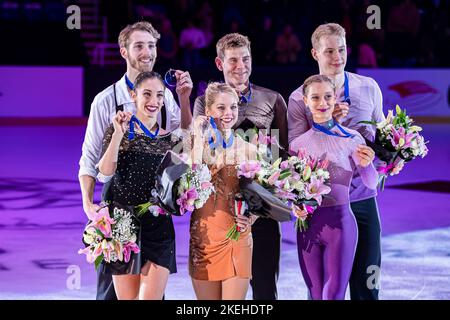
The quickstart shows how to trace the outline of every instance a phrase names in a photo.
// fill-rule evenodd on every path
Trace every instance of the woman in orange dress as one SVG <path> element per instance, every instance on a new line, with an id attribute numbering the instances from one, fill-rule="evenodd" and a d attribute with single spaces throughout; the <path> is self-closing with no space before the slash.
<path id="1" fill-rule="evenodd" d="M 253 214 L 248 217 L 235 214 L 235 197 L 239 192 L 239 182 L 236 166 L 246 160 L 256 159 L 256 146 L 246 142 L 238 136 L 234 136 L 232 128 L 238 117 L 238 97 L 234 90 L 228 85 L 223 83 L 210 83 L 205 93 L 206 103 L 206 116 L 198 116 L 194 122 L 193 143 L 192 155 L 194 163 L 207 163 L 212 175 L 212 181 L 215 191 L 209 198 L 203 207 L 194 211 L 191 216 L 190 231 L 189 270 L 196 295 L 199 300 L 238 300 L 245 299 L 251 277 L 252 246 L 251 224 L 257 219 Z M 213 135 L 213 141 L 209 141 L 210 136 L 203 129 L 208 122 L 211 116 L 214 120 L 223 138 L 218 135 Z M 240 230 L 240 236 L 238 241 L 227 238 L 227 233 L 236 223 Z M 210 148 L 210 142 L 217 146 Z"/>

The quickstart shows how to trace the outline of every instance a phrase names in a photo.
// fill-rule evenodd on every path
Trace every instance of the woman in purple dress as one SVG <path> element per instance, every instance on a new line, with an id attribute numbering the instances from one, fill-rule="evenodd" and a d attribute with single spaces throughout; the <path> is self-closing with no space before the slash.
<path id="1" fill-rule="evenodd" d="M 374 156 L 373 150 L 365 145 L 364 138 L 356 131 L 343 127 L 332 118 L 333 109 L 336 102 L 335 88 L 331 79 L 322 75 L 316 75 L 309 78 L 304 82 L 303 91 L 304 101 L 312 113 L 314 122 L 311 129 L 293 140 L 290 146 L 291 152 L 296 154 L 300 149 L 304 149 L 306 153 L 314 157 L 328 160 L 330 164 L 328 168 L 330 175 L 331 192 L 323 201 L 321 206 L 313 213 L 307 230 L 297 234 L 297 242 L 300 267 L 311 298 L 315 300 L 327 300 L 344 299 L 352 267 L 358 235 L 356 221 L 350 206 L 349 189 L 354 171 L 358 170 L 365 185 L 374 190 L 377 184 L 377 173 L 372 163 Z M 298 209 L 295 214 L 299 216 L 305 216 L 305 211 Z"/>

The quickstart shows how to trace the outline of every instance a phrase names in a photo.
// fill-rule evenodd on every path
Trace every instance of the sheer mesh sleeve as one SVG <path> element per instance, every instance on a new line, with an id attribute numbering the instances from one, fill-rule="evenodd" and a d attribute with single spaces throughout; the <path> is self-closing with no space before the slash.
<path id="1" fill-rule="evenodd" d="M 113 133 L 114 133 L 114 126 L 113 124 L 109 125 L 105 131 L 105 132 L 102 143 L 102 152 L 100 158 L 101 159 L 106 151 L 111 141 Z M 128 150 L 130 146 L 130 142 L 128 138 L 129 131 L 127 130 L 124 135 L 122 139 L 121 143 L 119 147 L 119 152 L 122 151 Z"/>
<path id="2" fill-rule="evenodd" d="M 104 136 L 102 142 L 102 151 L 100 156 L 100 160 L 102 158 L 106 151 L 111 141 L 113 133 L 114 133 L 114 126 L 111 124 L 105 131 Z M 113 175 L 109 176 L 104 175 L 99 171 L 98 171 L 97 176 L 97 180 L 103 183 L 107 183 L 108 182 L 112 179 Z M 98 162 L 95 167 L 98 170 L 99 164 Z"/>
<path id="3" fill-rule="evenodd" d="M 109 146 L 110 142 L 111 142 L 114 131 L 114 125 L 112 124 L 106 128 L 102 143 L 102 151 L 101 155 L 99 159 L 101 159 L 105 153 Z M 128 130 L 124 135 L 119 148 L 119 152 L 121 151 L 128 150 L 128 149 L 130 145 L 129 140 L 124 137 L 127 137 L 128 135 Z M 103 183 L 107 183 L 113 176 L 114 175 L 108 176 L 104 175 L 99 172 L 98 171 L 97 178 L 98 180 Z M 99 165 L 97 162 L 96 169 L 98 169 Z"/>
<path id="4" fill-rule="evenodd" d="M 105 131 L 104 136 L 102 142 L 102 150 L 100 158 L 101 159 L 105 153 L 111 141 L 113 133 L 114 133 L 114 127 L 111 123 L 111 125 L 109 125 Z"/>
<path id="5" fill-rule="evenodd" d="M 357 155 L 356 147 L 361 144 L 366 145 L 364 138 L 357 132 L 354 138 L 354 142 L 352 155 L 352 159 L 354 162 L 363 183 L 367 187 L 371 189 L 376 189 L 377 184 L 378 180 L 378 174 L 372 162 L 367 167 L 363 167 L 359 165 L 359 159 Z"/>

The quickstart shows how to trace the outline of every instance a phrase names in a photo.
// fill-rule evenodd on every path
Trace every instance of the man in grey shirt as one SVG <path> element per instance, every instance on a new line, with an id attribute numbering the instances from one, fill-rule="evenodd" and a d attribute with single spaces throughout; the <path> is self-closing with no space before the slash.
<path id="1" fill-rule="evenodd" d="M 125 75 L 118 81 L 101 92 L 95 97 L 92 103 L 84 141 L 82 148 L 82 155 L 80 161 L 79 179 L 82 193 L 83 208 L 88 218 L 98 209 L 98 205 L 93 203 L 93 197 L 95 182 L 98 172 L 96 166 L 100 158 L 104 133 L 107 127 L 111 123 L 114 116 L 120 110 L 131 113 L 136 113 L 136 107 L 131 98 L 134 80 L 140 72 L 152 70 L 157 56 L 156 45 L 160 35 L 149 22 L 142 21 L 126 27 L 121 31 L 118 39 L 121 56 L 126 60 L 127 68 Z M 192 119 L 189 99 L 193 85 L 189 73 L 176 70 L 177 85 L 176 90 L 181 107 L 187 111 L 182 113 L 175 100 L 171 91 L 166 88 L 163 109 L 160 114 L 166 114 L 166 121 L 158 114 L 158 123 L 167 130 L 171 131 L 176 129 L 182 124 L 189 125 Z M 101 300 L 108 299 L 116 299 L 111 276 L 107 277 L 98 273 L 97 299 Z M 181 118 L 181 114 L 186 115 Z"/>

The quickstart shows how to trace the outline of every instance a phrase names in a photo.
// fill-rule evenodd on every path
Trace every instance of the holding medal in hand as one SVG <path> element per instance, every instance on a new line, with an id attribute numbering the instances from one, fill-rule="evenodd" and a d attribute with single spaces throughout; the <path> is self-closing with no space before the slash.
<path id="1" fill-rule="evenodd" d="M 129 112 L 119 111 L 118 112 L 115 117 L 114 115 L 113 121 L 114 129 L 114 134 L 121 137 L 122 138 L 124 134 L 127 130 L 128 129 L 128 125 L 132 116 L 133 115 Z"/>
<path id="2" fill-rule="evenodd" d="M 152 192 L 155 186 L 157 168 L 160 166 L 165 154 L 181 141 L 178 137 L 160 127 L 157 121 L 159 113 L 163 105 L 165 88 L 164 83 L 160 75 L 154 72 L 142 72 L 136 78 L 131 96 L 136 105 L 136 114 L 118 111 L 113 119 L 113 123 L 106 130 L 103 142 L 103 153 L 97 167 L 103 179 L 109 179 L 110 183 L 104 198 L 109 204 L 109 212 L 117 212 L 123 207 L 125 211 L 119 215 L 112 214 L 113 235 L 118 239 L 114 244 L 121 243 L 124 250 L 104 251 L 105 259 L 98 263 L 100 273 L 112 275 L 115 291 L 118 299 L 162 299 L 169 275 L 176 272 L 175 237 L 172 218 L 154 199 Z M 119 257 L 111 260 L 109 256 L 112 251 Z M 110 260 L 116 263 L 108 263 Z"/>
<path id="3" fill-rule="evenodd" d="M 247 205 L 242 196 L 240 183 L 237 173 L 237 165 L 245 161 L 256 160 L 256 146 L 247 142 L 240 137 L 234 135 L 233 127 L 238 119 L 238 106 L 239 98 L 234 89 L 225 83 L 210 83 L 207 88 L 205 94 L 206 105 L 205 114 L 197 117 L 193 127 L 191 157 L 196 166 L 208 165 L 211 175 L 211 182 L 214 187 L 214 192 L 206 199 L 202 207 L 193 208 L 190 224 L 189 269 L 197 299 L 220 299 L 224 298 L 236 300 L 245 298 L 251 276 L 251 264 L 253 243 L 250 224 L 254 220 L 249 217 Z"/>

